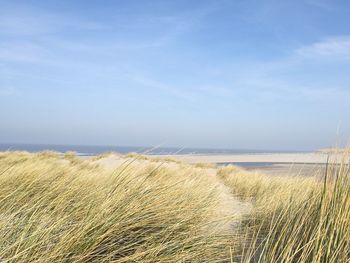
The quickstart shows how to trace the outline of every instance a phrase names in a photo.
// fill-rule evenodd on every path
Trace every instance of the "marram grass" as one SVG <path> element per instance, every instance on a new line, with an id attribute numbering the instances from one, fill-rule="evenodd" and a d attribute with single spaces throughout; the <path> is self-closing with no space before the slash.
<path id="1" fill-rule="evenodd" d="M 235 167 L 219 168 L 206 165 L 190 166 L 177 161 L 156 159 L 135 155 L 123 157 L 124 163 L 114 170 L 103 168 L 98 161 L 110 155 L 105 155 L 87 160 L 78 159 L 72 152 L 61 156 L 51 152 L 32 154 L 22 152 L 0 153 L 0 262 L 245 262 L 259 262 L 348 263 L 350 259 L 350 180 L 348 160 L 344 159 L 342 165 L 329 165 L 325 174 L 305 177 L 271 176 L 248 172 Z M 237 209 L 223 204 L 223 188 L 237 200 L 251 204 L 251 208 L 240 221 L 227 229 L 227 222 L 234 222 L 224 210 Z"/>
<path id="2" fill-rule="evenodd" d="M 220 169 L 219 175 L 225 184 L 230 187 L 234 195 L 242 199 L 249 200 L 254 204 L 252 212 L 246 216 L 242 228 L 242 242 L 240 256 L 240 261 L 245 262 L 301 262 L 305 263 L 314 262 L 350 263 L 350 175 L 348 158 L 344 158 L 341 164 L 328 165 L 323 178 L 319 176 L 311 177 L 276 177 L 244 172 L 234 167 Z"/>
<path id="3" fill-rule="evenodd" d="M 157 166 L 135 169 L 128 163 L 115 170 L 108 171 L 94 165 L 75 160 L 70 152 L 65 160 L 52 153 L 33 154 L 23 153 L 6 153 L 0 155 L 0 262 L 190 262 L 223 262 L 229 257 L 228 248 L 228 239 L 223 236 L 220 230 L 220 223 L 216 216 L 217 194 L 216 187 L 189 167 L 181 169 L 168 169 Z"/>

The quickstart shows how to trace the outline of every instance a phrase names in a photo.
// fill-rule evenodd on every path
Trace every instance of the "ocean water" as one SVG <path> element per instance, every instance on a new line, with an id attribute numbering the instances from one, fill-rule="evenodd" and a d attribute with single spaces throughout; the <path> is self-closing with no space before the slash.
<path id="1" fill-rule="evenodd" d="M 215 149 L 193 148 L 160 147 L 144 147 L 114 146 L 97 146 L 75 145 L 34 144 L 33 144 L 0 144 L 0 151 L 21 151 L 36 152 L 48 150 L 52 151 L 61 152 L 73 151 L 82 156 L 90 156 L 98 154 L 105 152 L 112 151 L 120 153 L 125 154 L 132 152 L 154 155 L 188 154 L 209 154 L 207 155 L 216 154 L 247 154 L 270 153 L 279 153 L 286 152 L 290 153 L 292 151 L 282 151 L 260 150 L 252 150 L 230 149 Z"/>

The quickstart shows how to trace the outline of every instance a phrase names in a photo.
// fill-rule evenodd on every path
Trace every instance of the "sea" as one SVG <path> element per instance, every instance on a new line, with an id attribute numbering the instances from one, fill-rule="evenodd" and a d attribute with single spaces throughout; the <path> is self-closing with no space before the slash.
<path id="1" fill-rule="evenodd" d="M 186 154 L 192 155 L 197 154 L 206 155 L 225 154 L 229 155 L 236 154 L 250 154 L 273 153 L 291 153 L 294 151 L 281 151 L 265 150 L 243 149 L 224 149 L 202 148 L 169 147 L 152 147 L 138 146 L 140 147 L 132 146 L 123 146 L 79 145 L 67 145 L 45 144 L 11 144 L 8 143 L 4 144 L 0 144 L 0 151 L 24 151 L 33 152 L 48 151 L 46 150 L 62 153 L 69 151 L 74 151 L 77 155 L 82 156 L 92 156 L 111 151 L 120 153 L 125 154 L 133 152 L 142 154 L 155 155 L 163 155 Z M 296 153 L 301 151 L 295 151 Z"/>

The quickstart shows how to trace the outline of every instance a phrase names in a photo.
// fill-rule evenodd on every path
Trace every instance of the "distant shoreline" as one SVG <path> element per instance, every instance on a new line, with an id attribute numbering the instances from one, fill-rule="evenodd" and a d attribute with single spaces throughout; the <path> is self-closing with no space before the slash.
<path id="1" fill-rule="evenodd" d="M 308 153 L 311 151 L 299 151 L 277 150 L 267 150 L 245 149 L 227 149 L 193 148 L 169 147 L 156 147 L 134 146 L 105 146 L 67 145 L 45 144 L 18 144 L 0 143 L 0 151 L 21 151 L 36 152 L 49 150 L 63 153 L 69 151 L 73 151 L 80 156 L 92 156 L 107 152 L 113 152 L 123 154 L 134 152 L 136 153 L 148 155 L 159 155 L 163 156 L 172 155 L 191 155 L 195 156 L 200 155 L 200 156 L 223 155 L 236 155 L 247 154 L 254 155 L 258 154 L 287 153 Z"/>
<path id="2" fill-rule="evenodd" d="M 62 153 L 69 151 L 74 151 L 81 158 L 91 158 L 102 153 L 110 152 L 119 155 L 123 155 L 134 152 L 153 158 L 165 158 L 175 159 L 190 164 L 212 164 L 220 166 L 231 165 L 239 166 L 245 169 L 275 174 L 284 174 L 290 171 L 308 171 L 321 168 L 326 164 L 329 156 L 333 156 L 329 161 L 332 163 L 339 163 L 341 158 L 342 154 L 329 153 L 325 151 L 310 152 L 282 151 L 227 150 L 219 149 L 187 149 L 167 148 L 147 149 L 141 147 L 109 146 L 87 146 L 65 145 L 52 145 L 8 144 L 0 144 L 0 151 L 12 151 L 17 150 L 33 152 L 45 151 L 46 150 Z M 184 155 L 180 151 L 185 151 Z"/>
<path id="3" fill-rule="evenodd" d="M 199 163 L 214 163 L 218 164 L 229 163 L 260 163 L 299 164 L 323 164 L 327 163 L 328 154 L 316 153 L 264 153 L 260 154 L 242 154 L 220 155 L 174 155 L 162 156 L 165 157 L 169 157 L 177 159 L 185 162 L 194 164 Z M 330 161 L 338 160 L 341 157 L 336 155 Z M 156 157 L 162 157 L 159 155 L 153 155 Z"/>

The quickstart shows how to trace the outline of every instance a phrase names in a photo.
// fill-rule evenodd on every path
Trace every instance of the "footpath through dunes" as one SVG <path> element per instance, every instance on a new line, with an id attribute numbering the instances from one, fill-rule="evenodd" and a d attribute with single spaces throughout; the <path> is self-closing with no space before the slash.
<path id="1" fill-rule="evenodd" d="M 214 215 L 222 222 L 221 226 L 223 234 L 230 234 L 228 235 L 236 234 L 244 215 L 248 214 L 252 208 L 252 204 L 234 197 L 230 188 L 223 183 L 222 179 L 217 176 L 218 169 L 214 165 L 208 164 L 194 164 L 192 165 L 169 157 L 165 158 L 160 156 L 155 158 L 136 154 L 123 155 L 115 154 L 110 154 L 108 155 L 103 155 L 99 157 L 92 158 L 91 163 L 99 165 L 108 170 L 117 170 L 121 168 L 124 169 L 142 170 L 151 165 L 154 165 L 155 169 L 165 169 L 175 172 L 180 170 L 189 176 L 195 174 L 199 175 L 204 180 L 209 180 L 210 188 L 206 190 L 210 191 L 211 188 L 215 188 L 219 199 L 216 207 L 217 213 Z"/>
<path id="2" fill-rule="evenodd" d="M 136 155 L 123 156 L 107 154 L 90 158 L 81 158 L 69 152 L 63 155 L 51 152 L 32 153 L 22 152 L 0 152 L 0 262 L 164 262 L 230 262 L 231 251 L 239 241 L 240 222 L 245 214 L 249 212 L 250 205 L 235 199 L 216 175 L 216 169 L 209 165 L 191 165 L 170 159 L 150 159 L 144 156 Z"/>
<path id="3" fill-rule="evenodd" d="M 72 153 L 61 154 L 49 152 L 31 154 L 26 152 L 0 152 L 0 262 L 80 262 L 286 262 L 349 262 L 350 212 L 350 182 L 348 156 L 343 157 L 346 163 L 329 166 L 323 180 L 318 177 L 303 177 L 271 176 L 247 171 L 234 166 L 218 167 L 211 164 L 190 164 L 169 158 L 158 158 L 134 154 L 128 155 L 106 154 L 87 158 L 79 157 Z"/>

